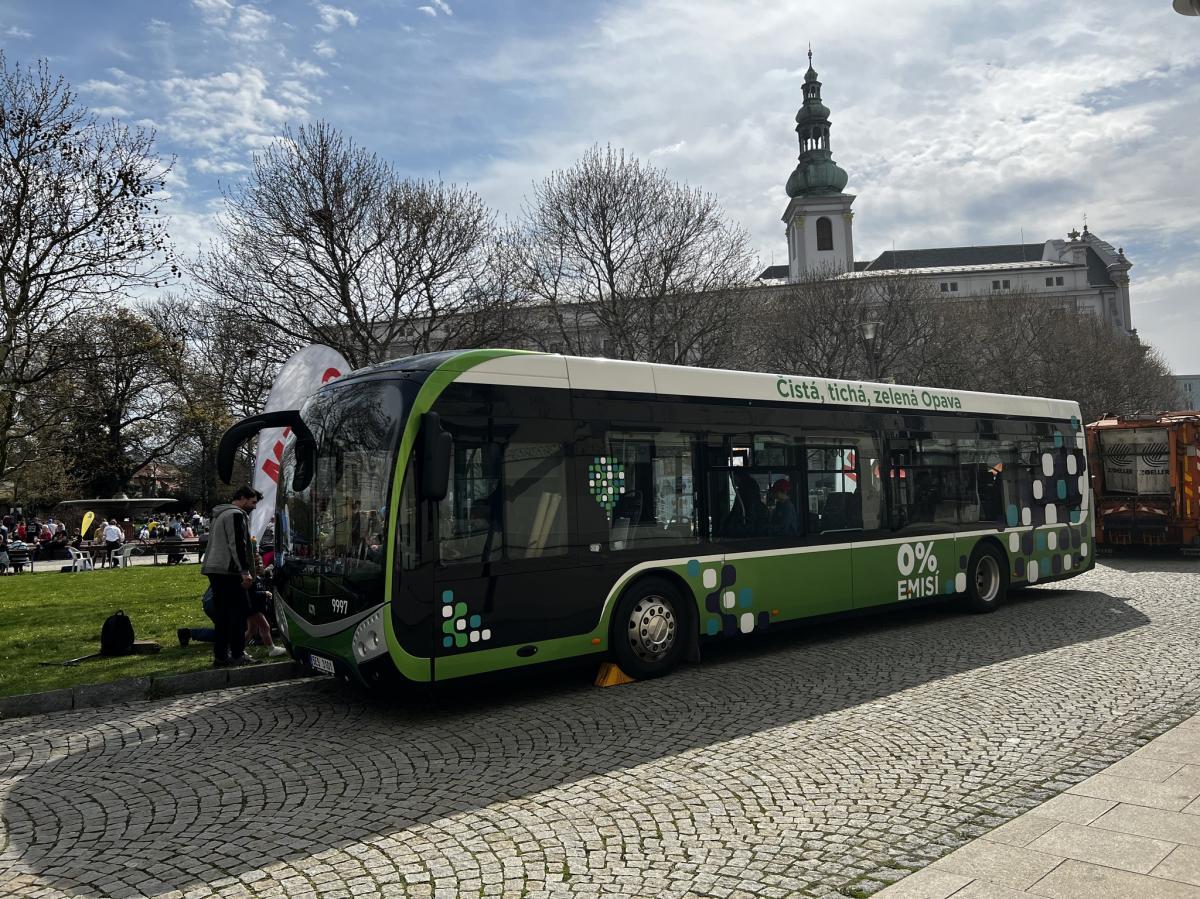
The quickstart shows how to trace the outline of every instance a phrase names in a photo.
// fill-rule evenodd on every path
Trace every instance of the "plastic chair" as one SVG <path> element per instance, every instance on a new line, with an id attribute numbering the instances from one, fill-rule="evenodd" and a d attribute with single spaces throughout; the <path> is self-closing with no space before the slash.
<path id="1" fill-rule="evenodd" d="M 110 558 L 110 567 L 131 567 L 131 556 L 135 547 L 134 543 L 126 543 L 112 552 Z"/>
<path id="2" fill-rule="evenodd" d="M 68 546 L 67 548 L 71 558 L 71 571 L 76 572 L 89 571 L 93 570 L 93 563 L 89 554 L 84 553 L 78 549 Z"/>

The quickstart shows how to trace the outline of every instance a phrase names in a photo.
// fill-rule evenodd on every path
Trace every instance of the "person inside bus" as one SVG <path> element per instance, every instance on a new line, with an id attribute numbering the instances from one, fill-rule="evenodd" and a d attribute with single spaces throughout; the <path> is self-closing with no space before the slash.
<path id="1" fill-rule="evenodd" d="M 720 531 L 721 537 L 740 538 L 764 536 L 768 531 L 769 517 L 758 483 L 750 474 L 744 471 L 736 471 L 733 475 L 735 498 L 733 505 L 722 524 Z"/>
<path id="2" fill-rule="evenodd" d="M 772 501 L 768 533 L 772 536 L 783 537 L 797 536 L 799 532 L 799 522 L 797 510 L 790 497 L 791 483 L 787 478 L 780 478 L 772 485 L 770 493 Z"/>
<path id="3" fill-rule="evenodd" d="M 935 514 L 939 493 L 932 474 L 928 469 L 917 469 L 913 492 L 913 498 L 909 520 L 913 522 L 934 522 Z"/>

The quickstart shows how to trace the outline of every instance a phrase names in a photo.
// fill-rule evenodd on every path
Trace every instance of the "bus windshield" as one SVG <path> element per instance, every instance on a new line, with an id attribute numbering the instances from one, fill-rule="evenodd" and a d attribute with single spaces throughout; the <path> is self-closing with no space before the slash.
<path id="1" fill-rule="evenodd" d="M 401 383 L 394 381 L 376 381 L 326 389 L 306 403 L 303 415 L 317 442 L 315 474 L 310 484 L 300 491 L 293 490 L 294 450 L 290 445 L 284 459 L 284 488 L 287 498 L 282 508 L 281 530 L 287 537 L 283 547 L 290 561 L 339 580 L 341 588 L 359 603 L 382 601 L 387 539 L 387 505 L 395 454 L 405 412 Z"/>

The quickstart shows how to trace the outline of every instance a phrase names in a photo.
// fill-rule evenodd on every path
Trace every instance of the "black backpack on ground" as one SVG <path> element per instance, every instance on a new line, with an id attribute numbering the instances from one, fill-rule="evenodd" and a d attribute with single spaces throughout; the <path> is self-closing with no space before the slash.
<path id="1" fill-rule="evenodd" d="M 130 620 L 123 611 L 119 610 L 106 619 L 102 627 L 100 638 L 100 654 L 104 656 L 124 656 L 132 653 L 135 637 L 133 626 Z"/>

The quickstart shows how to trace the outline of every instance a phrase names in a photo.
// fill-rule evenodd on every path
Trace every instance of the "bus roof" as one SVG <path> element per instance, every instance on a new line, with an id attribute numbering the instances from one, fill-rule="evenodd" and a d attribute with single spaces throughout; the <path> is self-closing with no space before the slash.
<path id="1" fill-rule="evenodd" d="M 958 412 L 1079 421 L 1079 404 L 1068 400 L 986 393 L 865 381 L 832 379 L 626 361 L 513 350 L 466 350 L 401 358 L 349 374 L 347 378 L 369 373 L 441 370 L 458 373 L 455 380 L 466 382 L 671 396 L 700 397 L 877 409 L 906 412 Z"/>

